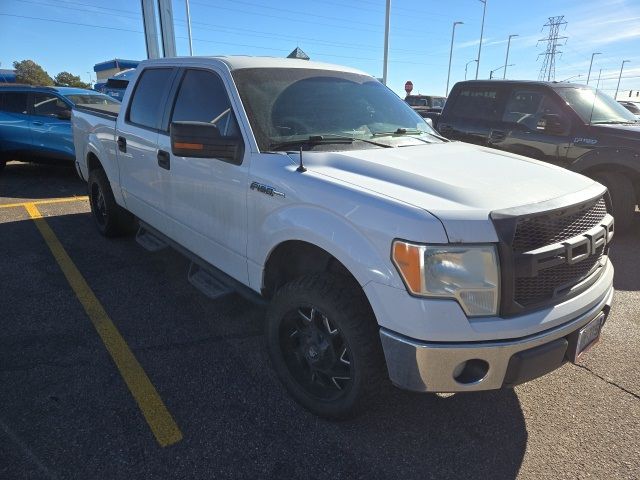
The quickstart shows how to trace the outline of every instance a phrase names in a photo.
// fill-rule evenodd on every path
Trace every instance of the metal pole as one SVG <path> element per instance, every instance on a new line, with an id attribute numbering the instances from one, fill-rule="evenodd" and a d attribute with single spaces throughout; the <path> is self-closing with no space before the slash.
<path id="1" fill-rule="evenodd" d="M 507 64 L 508 62 L 510 47 L 511 39 L 520 35 L 517 34 L 513 34 L 508 36 L 508 44 L 506 54 L 505 62 L 504 66 L 503 79 L 506 79 Z"/>
<path id="2" fill-rule="evenodd" d="M 483 39 L 483 34 L 485 18 L 487 0 L 480 0 L 483 4 L 483 13 L 481 30 L 479 47 L 478 52 L 476 71 L 476 74 L 475 79 L 477 80 L 478 78 L 480 61 L 481 55 L 481 51 Z"/>
<path id="3" fill-rule="evenodd" d="M 594 57 L 596 55 L 598 55 L 602 53 L 600 52 L 596 52 L 592 53 L 589 69 L 588 75 L 586 83 L 587 85 L 589 84 L 590 76 L 592 68 Z"/>
<path id="4" fill-rule="evenodd" d="M 384 51 L 383 76 L 383 84 L 387 86 L 388 59 L 389 39 L 390 20 L 390 16 L 391 0 L 386 0 L 386 9 L 385 28 Z"/>
<path id="5" fill-rule="evenodd" d="M 447 79 L 445 97 L 448 95 L 450 79 L 450 75 L 452 60 L 452 54 L 455 34 L 455 30 L 457 25 L 463 24 L 463 22 L 459 21 L 457 21 L 453 23 L 451 42 L 450 53 L 450 54 Z"/>
<path id="6" fill-rule="evenodd" d="M 465 80 L 467 80 L 467 74 L 468 66 L 470 63 L 477 62 L 477 60 L 475 59 L 473 60 L 472 60 L 466 63 L 465 68 Z"/>
<path id="7" fill-rule="evenodd" d="M 631 61 L 627 60 L 623 60 L 620 71 L 618 82 L 616 90 L 614 97 L 614 101 L 617 97 L 617 96 L 619 89 L 620 84 L 623 70 L 625 63 L 629 63 Z"/>
<path id="8" fill-rule="evenodd" d="M 186 0 L 186 14 L 187 20 L 188 34 L 189 48 L 189 52 L 190 56 L 193 56 L 192 34 L 191 23 L 190 11 L 190 7 L 189 0 Z"/>

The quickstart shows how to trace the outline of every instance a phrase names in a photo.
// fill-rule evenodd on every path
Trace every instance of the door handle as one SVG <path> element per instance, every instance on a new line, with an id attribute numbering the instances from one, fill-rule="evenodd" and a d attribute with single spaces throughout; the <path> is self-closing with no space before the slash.
<path id="1" fill-rule="evenodd" d="M 44 122 L 40 121 L 36 121 L 38 120 L 32 122 L 34 126 L 35 125 L 41 126 L 44 125 Z"/>
<path id="2" fill-rule="evenodd" d="M 162 150 L 159 150 L 157 154 L 158 164 L 161 168 L 168 170 L 170 170 L 170 153 Z"/>
<path id="3" fill-rule="evenodd" d="M 126 144 L 127 146 L 126 138 L 121 136 L 120 135 L 117 139 L 118 150 L 122 152 L 126 152 Z"/>

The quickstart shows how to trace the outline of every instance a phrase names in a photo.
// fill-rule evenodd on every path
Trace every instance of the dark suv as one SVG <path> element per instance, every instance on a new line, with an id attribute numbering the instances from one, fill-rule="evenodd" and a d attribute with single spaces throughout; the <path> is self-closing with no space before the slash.
<path id="1" fill-rule="evenodd" d="M 606 186 L 610 192 L 617 229 L 622 232 L 632 224 L 637 200 L 640 196 L 640 121 L 611 97 L 588 86 L 566 83 L 523 81 L 468 81 L 455 84 L 438 122 L 439 132 L 448 138 L 508 151 L 565 167 L 593 178 Z"/>

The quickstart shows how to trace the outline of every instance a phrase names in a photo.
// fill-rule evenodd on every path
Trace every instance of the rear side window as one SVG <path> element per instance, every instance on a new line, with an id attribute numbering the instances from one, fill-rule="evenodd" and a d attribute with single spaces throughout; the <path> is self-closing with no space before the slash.
<path id="1" fill-rule="evenodd" d="M 235 117 L 225 88 L 220 78 L 212 72 L 201 70 L 187 70 L 181 83 L 175 104 L 171 121 L 190 121 L 211 123 L 217 126 L 222 136 L 235 136 L 239 134 Z"/>
<path id="2" fill-rule="evenodd" d="M 453 115 L 458 117 L 472 119 L 494 120 L 498 119 L 500 115 L 499 108 L 499 97 L 497 88 L 485 87 L 463 87 L 459 92 L 453 108 Z"/>
<path id="3" fill-rule="evenodd" d="M 27 100 L 28 94 L 21 92 L 4 92 L 0 94 L 0 111 L 14 113 L 27 114 Z"/>
<path id="4" fill-rule="evenodd" d="M 130 105 L 128 119 L 130 122 L 144 127 L 155 129 L 160 128 L 162 114 L 164 110 L 164 104 L 162 100 L 170 85 L 173 69 L 169 68 L 159 68 L 157 69 L 148 69 L 143 72 L 136 86 Z"/>

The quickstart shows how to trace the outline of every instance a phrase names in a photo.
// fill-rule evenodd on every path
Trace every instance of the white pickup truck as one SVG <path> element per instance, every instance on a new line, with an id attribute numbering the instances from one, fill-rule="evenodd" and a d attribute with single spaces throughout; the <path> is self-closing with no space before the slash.
<path id="1" fill-rule="evenodd" d="M 153 251 L 169 245 L 192 259 L 188 280 L 212 298 L 233 292 L 268 303 L 265 338 L 274 369 L 295 400 L 318 415 L 335 418 L 353 415 L 373 398 L 387 378 L 398 387 L 423 392 L 463 392 L 511 387 L 540 376 L 578 357 L 598 340 L 613 297 L 613 268 L 607 256 L 614 229 L 606 188 L 588 178 L 532 159 L 443 139 L 401 99 L 374 78 L 353 69 L 293 59 L 237 57 L 196 57 L 142 61 L 128 86 L 120 112 L 79 108 L 73 111 L 73 128 L 78 174 L 88 181 L 91 208 L 100 232 L 108 236 L 129 232 L 135 223 L 139 243 Z"/>

